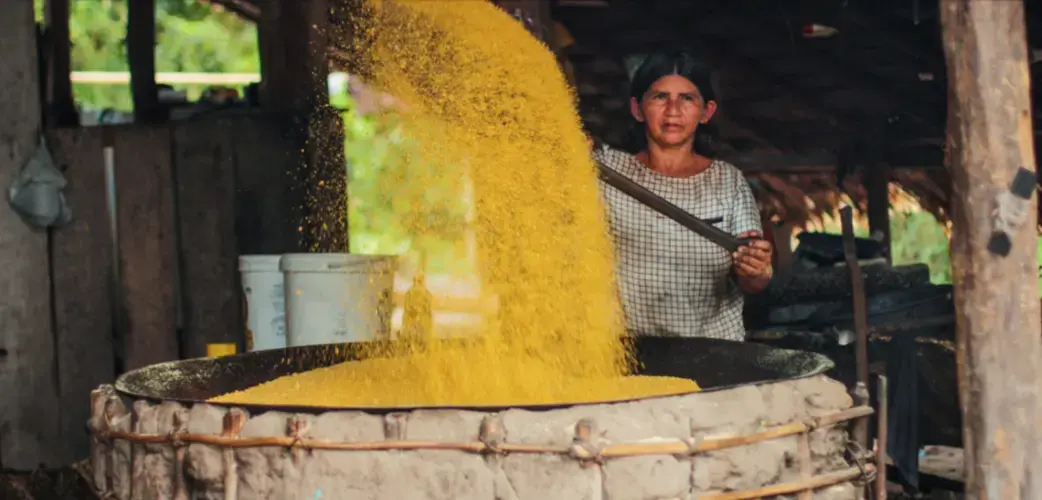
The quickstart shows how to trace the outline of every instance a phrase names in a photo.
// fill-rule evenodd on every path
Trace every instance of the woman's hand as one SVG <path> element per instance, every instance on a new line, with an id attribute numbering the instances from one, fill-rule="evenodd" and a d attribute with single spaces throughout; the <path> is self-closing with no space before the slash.
<path id="1" fill-rule="evenodd" d="M 738 280 L 740 288 L 746 293 L 757 293 L 765 289 L 773 275 L 772 262 L 772 247 L 770 243 L 762 239 L 760 231 L 747 231 L 737 236 L 741 238 L 749 238 L 753 240 L 747 245 L 740 246 L 733 254 L 733 271 Z"/>

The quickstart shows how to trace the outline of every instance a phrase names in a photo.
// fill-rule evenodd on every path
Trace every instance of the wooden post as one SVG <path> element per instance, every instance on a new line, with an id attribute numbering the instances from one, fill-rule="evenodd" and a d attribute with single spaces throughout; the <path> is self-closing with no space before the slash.
<path id="1" fill-rule="evenodd" d="M 864 181 L 867 192 L 867 211 L 870 235 L 874 238 L 877 234 L 882 236 L 882 243 L 885 249 L 887 262 L 891 262 L 891 234 L 889 208 L 890 208 L 889 191 L 890 174 L 888 166 L 884 164 L 875 164 L 864 170 Z"/>
<path id="2" fill-rule="evenodd" d="M 263 3 L 262 18 L 260 23 L 263 85 L 261 102 L 266 109 L 299 117 L 295 125 L 306 133 L 306 141 L 298 147 L 305 152 L 297 180 L 302 187 L 306 210 L 301 225 L 305 248 L 314 251 L 345 252 L 348 248 L 346 202 L 347 192 L 342 125 L 337 114 L 329 107 L 328 84 L 328 50 L 330 29 L 330 0 L 267 0 Z"/>
<path id="3" fill-rule="evenodd" d="M 960 398 L 963 415 L 967 498 L 982 500 L 1033 500 L 1042 498 L 1042 396 L 1042 334 L 1037 287 L 1036 204 L 1029 181 L 1027 201 L 1010 195 L 1011 185 L 1020 167 L 1034 173 L 1036 161 L 1033 149 L 1029 72 L 1023 2 L 948 0 L 939 4 L 950 87 L 948 136 L 953 185 L 951 257 L 954 277 Z M 996 229 L 1003 229 L 1011 242 L 1007 256 L 988 249 Z M 997 215 L 1007 221 L 996 225 Z"/>
<path id="4" fill-rule="evenodd" d="M 272 75 L 273 82 L 278 82 L 269 104 L 278 110 L 309 110 L 328 103 L 328 40 L 330 11 L 329 0 L 279 0 L 277 8 L 270 11 L 276 18 L 265 23 L 275 28 L 273 35 L 278 37 L 268 48 L 273 56 L 274 68 L 278 69 L 280 73 Z"/>
<path id="5" fill-rule="evenodd" d="M 869 373 L 867 309 L 863 278 L 857 257 L 851 207 L 847 206 L 840 210 L 842 222 L 843 242 L 843 249 L 845 260 L 849 270 L 852 290 L 854 325 L 857 338 L 856 349 L 856 358 L 857 380 L 853 392 L 853 396 L 858 405 L 864 405 L 868 404 L 869 395 L 868 391 Z M 868 441 L 868 421 L 863 419 L 855 422 L 853 430 L 854 439 L 863 449 L 867 449 Z"/>
<path id="6" fill-rule="evenodd" d="M 49 92 L 47 97 L 48 107 L 48 127 L 76 126 L 80 123 L 78 113 L 75 107 L 71 77 L 71 48 L 69 27 L 70 17 L 69 0 L 48 0 L 46 6 L 47 28 L 50 51 L 48 59 L 49 66 L 48 70 Z"/>
<path id="7" fill-rule="evenodd" d="M 769 221 L 764 225 L 768 224 L 773 225 L 771 239 L 775 247 L 774 258 L 775 278 L 780 283 L 784 283 L 788 278 L 792 271 L 793 257 L 792 240 L 793 224 L 785 220 L 774 223 Z"/>
<path id="8" fill-rule="evenodd" d="M 0 466 L 28 470 L 42 464 L 57 465 L 66 459 L 59 425 L 60 413 L 56 373 L 62 368 L 55 364 L 54 339 L 52 327 L 50 273 L 48 259 L 48 233 L 30 227 L 8 206 L 5 200 L 0 209 L 0 284 L 0 369 Z M 41 113 L 33 1 L 8 1 L 0 18 L 0 90 L 0 176 L 4 190 L 32 155 L 40 140 Z"/>
<path id="9" fill-rule="evenodd" d="M 136 0 L 128 3 L 127 33 L 125 42 L 131 78 L 131 89 L 136 123 L 153 123 L 160 120 L 158 105 L 158 96 L 155 78 L 155 49 L 156 41 L 155 18 L 155 0 Z"/>
<path id="10" fill-rule="evenodd" d="M 278 94 L 277 84 L 278 76 L 281 72 L 282 58 L 277 57 L 278 30 L 279 0 L 257 0 L 257 4 L 260 9 L 261 14 L 257 22 L 258 49 L 259 53 L 261 81 L 259 87 L 260 103 L 267 108 L 271 108 L 275 98 Z"/>

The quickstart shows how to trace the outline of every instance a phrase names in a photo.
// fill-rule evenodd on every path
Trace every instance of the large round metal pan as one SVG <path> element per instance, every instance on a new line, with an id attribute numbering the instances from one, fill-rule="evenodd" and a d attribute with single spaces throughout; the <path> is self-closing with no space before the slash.
<path id="1" fill-rule="evenodd" d="M 284 376 L 358 358 L 357 344 L 327 344 L 248 353 L 218 358 L 201 358 L 155 364 L 128 372 L 118 378 L 115 385 L 117 391 L 131 398 L 157 401 L 170 400 L 185 403 L 201 403 L 215 396 L 244 389 Z M 704 391 L 722 390 L 739 386 L 802 378 L 827 372 L 833 368 L 833 362 L 823 354 L 777 348 L 761 344 L 699 338 L 674 338 L 638 336 L 634 341 L 640 374 L 680 377 L 695 380 Z M 268 405 L 237 405 L 253 412 L 272 410 L 308 413 L 317 413 L 333 410 L 351 410 L 381 413 L 432 407 L 385 408 L 299 407 L 272 404 Z M 573 406 L 569 404 L 520 406 L 511 407 L 538 410 Z M 486 411 L 499 411 L 504 407 L 475 407 L 441 406 L 437 407 Z"/>

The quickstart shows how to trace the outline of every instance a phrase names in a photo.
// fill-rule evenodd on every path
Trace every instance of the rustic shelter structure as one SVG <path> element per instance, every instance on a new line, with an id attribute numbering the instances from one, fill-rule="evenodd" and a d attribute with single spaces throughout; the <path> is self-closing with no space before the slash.
<path id="1" fill-rule="evenodd" d="M 496 2 L 550 43 L 576 84 L 582 116 L 592 133 L 623 147 L 628 127 L 626 88 L 628 61 L 649 49 L 681 42 L 718 69 L 722 111 L 717 120 L 719 154 L 747 172 L 767 213 L 792 226 L 836 205 L 839 185 L 868 211 L 871 229 L 888 238 L 888 183 L 900 184 L 930 210 L 952 220 L 963 412 L 966 424 L 968 487 L 982 498 L 1042 498 L 1042 483 L 1029 472 L 1042 468 L 1042 435 L 1030 416 L 1042 414 L 1042 371 L 1035 361 L 1042 353 L 1035 270 L 1035 198 L 1004 197 L 1019 167 L 1036 171 L 1030 77 L 1034 46 L 1042 46 L 1039 2 L 826 0 L 694 2 L 662 0 L 503 0 Z M 42 37 L 34 28 L 32 2 L 8 2 L 0 19 L 0 83 L 4 116 L 0 121 L 0 171 L 7 180 L 19 173 L 43 135 L 69 183 L 65 192 L 76 211 L 76 223 L 63 229 L 32 229 L 11 210 L 0 210 L 0 281 L 6 283 L 0 305 L 0 466 L 20 468 L 63 464 L 86 454 L 87 393 L 124 370 L 156 362 L 203 355 L 208 342 L 241 342 L 241 313 L 235 286 L 236 255 L 313 248 L 344 248 L 347 233 L 342 214 L 304 212 L 301 207 L 334 205 L 304 202 L 344 196 L 339 129 L 335 114 L 315 104 L 326 102 L 326 75 L 338 52 L 333 34 L 343 27 L 336 0 L 210 0 L 258 22 L 263 62 L 258 109 L 184 122 L 168 122 L 156 100 L 154 1 L 131 1 L 127 40 L 137 123 L 132 126 L 77 128 L 72 107 L 68 46 L 68 0 L 47 0 L 48 17 Z M 1014 243 L 1005 254 L 988 248 L 997 232 Z"/>
<path id="2" fill-rule="evenodd" d="M 554 49 L 576 87 L 581 115 L 589 131 L 612 145 L 626 147 L 632 128 L 627 99 L 628 64 L 651 49 L 662 47 L 686 47 L 716 69 L 720 109 L 713 121 L 718 154 L 747 172 L 767 220 L 776 220 L 782 232 L 835 211 L 847 198 L 869 216 L 871 229 L 889 238 L 887 203 L 890 185 L 912 195 L 923 207 L 945 222 L 950 219 L 951 180 L 944 168 L 947 83 L 937 0 L 895 1 L 852 0 L 840 3 L 818 0 L 765 4 L 753 1 L 689 3 L 666 0 L 570 0 L 548 1 L 507 0 L 496 2 L 538 30 Z M 273 15 L 265 0 L 208 0 L 264 25 Z M 1029 27 L 1042 15 L 1042 5 L 1030 0 L 1025 3 Z M 1029 46 L 1042 45 L 1042 30 L 1028 30 Z M 342 33 L 345 20 L 334 13 L 331 26 Z M 338 64 L 337 39 L 330 40 L 332 65 Z"/>

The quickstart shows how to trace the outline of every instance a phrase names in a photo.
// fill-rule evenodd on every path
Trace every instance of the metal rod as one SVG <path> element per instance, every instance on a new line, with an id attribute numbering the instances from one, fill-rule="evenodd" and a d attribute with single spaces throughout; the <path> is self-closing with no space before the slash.
<path id="1" fill-rule="evenodd" d="M 877 381 L 877 403 L 878 407 L 876 415 L 877 420 L 876 451 L 876 467 L 877 475 L 875 479 L 875 494 L 876 500 L 887 500 L 886 481 L 886 468 L 887 454 L 886 450 L 888 419 L 887 421 L 888 405 L 887 379 L 884 375 L 879 375 Z"/>
<path id="2" fill-rule="evenodd" d="M 673 220 L 731 252 L 735 251 L 741 246 L 748 244 L 752 240 L 745 238 L 737 238 L 705 221 L 694 216 L 607 166 L 597 161 L 600 179 L 606 183 L 655 211 Z"/>
<path id="3" fill-rule="evenodd" d="M 857 257 L 852 217 L 852 209 L 849 205 L 841 209 L 844 255 L 849 269 L 852 288 L 854 323 L 857 340 L 856 351 L 856 360 L 858 377 L 854 395 L 859 404 L 868 404 L 868 380 L 869 376 L 868 357 L 868 335 L 866 301 L 863 279 Z M 867 449 L 868 441 L 868 427 L 867 422 L 857 422 L 854 428 L 855 440 L 863 449 Z"/>
<path id="4" fill-rule="evenodd" d="M 127 349 L 127 324 L 124 320 L 124 291 L 123 287 L 118 215 L 118 202 L 116 160 L 112 129 L 108 127 L 103 127 L 102 135 L 103 139 L 103 169 L 105 185 L 106 208 L 108 216 L 111 258 L 108 288 L 110 311 L 113 319 L 112 334 L 115 344 L 114 369 L 117 374 L 122 374 L 126 365 Z"/>

